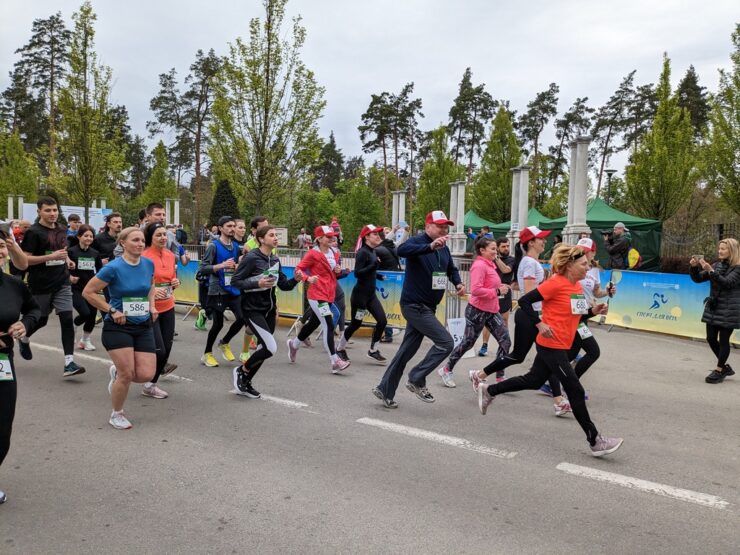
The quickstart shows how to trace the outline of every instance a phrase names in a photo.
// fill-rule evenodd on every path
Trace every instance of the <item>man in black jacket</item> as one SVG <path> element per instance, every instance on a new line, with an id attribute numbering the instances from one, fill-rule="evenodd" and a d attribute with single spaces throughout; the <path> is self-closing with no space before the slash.
<path id="1" fill-rule="evenodd" d="M 380 245 L 376 247 L 375 252 L 380 261 L 378 270 L 383 271 L 401 271 L 400 261 L 394 241 L 389 238 L 392 234 L 391 228 L 384 228 L 380 234 L 382 241 Z M 393 336 L 393 328 L 386 326 L 383 337 L 380 340 L 381 343 L 391 343 Z"/>
<path id="2" fill-rule="evenodd" d="M 631 238 L 624 223 L 618 221 L 613 228 L 613 233 L 605 236 L 605 247 L 610 256 L 609 261 L 609 269 L 625 269 L 625 260 L 631 245 Z"/>

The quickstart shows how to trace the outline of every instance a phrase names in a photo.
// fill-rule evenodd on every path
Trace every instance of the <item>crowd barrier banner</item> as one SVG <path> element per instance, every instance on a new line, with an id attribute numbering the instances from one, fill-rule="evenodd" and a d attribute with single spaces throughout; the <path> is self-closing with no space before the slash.
<path id="1" fill-rule="evenodd" d="M 176 302 L 190 305 L 198 303 L 198 282 L 195 277 L 199 266 L 199 262 L 191 260 L 187 265 L 182 265 L 178 257 L 177 277 L 180 281 L 180 287 L 174 290 L 174 295 Z"/>
<path id="2" fill-rule="evenodd" d="M 704 306 L 704 300 L 709 294 L 709 283 L 694 284 L 689 275 L 615 270 L 611 272 L 611 279 L 617 286 L 617 293 L 610 302 L 605 324 L 635 329 L 664 333 L 687 337 L 706 338 L 705 324 L 701 322 Z M 732 343 L 740 344 L 740 335 L 736 329 L 732 337 Z M 602 288 L 609 280 L 609 271 L 602 278 Z"/>

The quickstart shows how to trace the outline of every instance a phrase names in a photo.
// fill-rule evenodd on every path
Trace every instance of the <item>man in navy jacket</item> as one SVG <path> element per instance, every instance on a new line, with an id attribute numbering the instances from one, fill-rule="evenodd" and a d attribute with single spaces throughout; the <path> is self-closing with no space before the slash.
<path id="1" fill-rule="evenodd" d="M 448 239 L 449 225 L 454 225 L 442 211 L 433 211 L 426 216 L 425 233 L 410 238 L 398 247 L 398 256 L 406 258 L 406 270 L 400 302 L 401 311 L 407 323 L 403 340 L 397 353 L 391 362 L 378 386 L 373 389 L 373 394 L 384 402 L 386 408 L 397 408 L 397 404 L 393 399 L 406 365 L 418 350 L 424 337 L 431 339 L 434 344 L 422 361 L 409 371 L 406 388 L 424 402 L 434 402 L 434 398 L 426 388 L 426 377 L 447 358 L 454 346 L 451 336 L 437 318 L 435 312 L 447 289 L 447 283 L 451 280 L 459 295 L 465 295 L 465 289 L 446 243 Z"/>

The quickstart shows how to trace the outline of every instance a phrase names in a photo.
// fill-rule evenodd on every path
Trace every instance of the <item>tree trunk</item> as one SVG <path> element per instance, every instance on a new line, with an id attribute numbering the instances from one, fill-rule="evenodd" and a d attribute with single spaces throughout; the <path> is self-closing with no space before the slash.
<path id="1" fill-rule="evenodd" d="M 389 202 L 389 190 L 387 170 L 387 150 L 385 140 L 383 140 L 382 147 L 383 157 L 384 179 L 384 206 L 386 220 L 388 218 Z"/>
<path id="2" fill-rule="evenodd" d="M 604 145 L 597 182 L 596 197 L 599 198 L 600 196 L 601 183 L 607 156 L 612 130 L 612 125 L 610 125 L 607 134 Z"/>

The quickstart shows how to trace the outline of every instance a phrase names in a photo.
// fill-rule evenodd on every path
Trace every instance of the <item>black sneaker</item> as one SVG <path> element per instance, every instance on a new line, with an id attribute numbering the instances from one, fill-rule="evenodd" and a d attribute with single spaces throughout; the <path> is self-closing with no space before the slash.
<path id="1" fill-rule="evenodd" d="M 393 339 L 392 340 L 392 336 L 384 336 L 378 341 L 381 343 L 392 343 Z"/>
<path id="2" fill-rule="evenodd" d="M 410 382 L 406 382 L 406 387 L 409 391 L 413 393 L 421 400 L 428 403 L 433 403 L 435 400 L 431 394 L 426 387 L 420 387 Z"/>
<path id="3" fill-rule="evenodd" d="M 78 365 L 73 361 L 64 367 L 64 371 L 63 376 L 68 377 L 76 375 L 85 373 L 85 368 Z"/>
<path id="4" fill-rule="evenodd" d="M 393 400 L 394 399 L 389 399 L 385 398 L 382 392 L 379 387 L 375 387 L 372 391 L 373 395 L 377 398 L 381 400 L 386 408 L 394 409 L 398 407 L 398 403 Z"/>
<path id="5" fill-rule="evenodd" d="M 347 351 L 343 349 L 341 350 L 337 350 L 336 353 L 341 359 L 345 361 L 349 361 L 350 360 L 346 352 Z"/>
<path id="6" fill-rule="evenodd" d="M 388 361 L 387 360 L 380 352 L 376 350 L 377 351 L 368 351 L 367 356 L 372 359 L 378 362 L 379 363 L 384 364 Z"/>
<path id="7" fill-rule="evenodd" d="M 33 357 L 30 345 L 30 342 L 26 343 L 22 341 L 18 341 L 19 351 L 22 358 L 26 360 L 32 360 Z"/>
<path id="8" fill-rule="evenodd" d="M 233 369 L 233 380 L 236 390 L 236 394 L 254 399 L 260 398 L 260 393 L 252 387 L 251 382 L 247 380 L 247 375 L 243 370 L 243 366 L 238 366 Z"/>
<path id="9" fill-rule="evenodd" d="M 249 398 L 255 399 L 259 399 L 261 396 L 257 390 L 252 387 L 251 380 L 245 383 L 243 391 L 240 391 L 240 394 Z"/>
<path id="10" fill-rule="evenodd" d="M 726 377 L 733 376 L 735 373 L 731 366 L 729 364 L 725 364 L 723 372 L 725 376 Z"/>
<path id="11" fill-rule="evenodd" d="M 712 384 L 720 383 L 724 380 L 727 375 L 724 371 L 713 370 L 705 379 L 705 382 Z"/>

